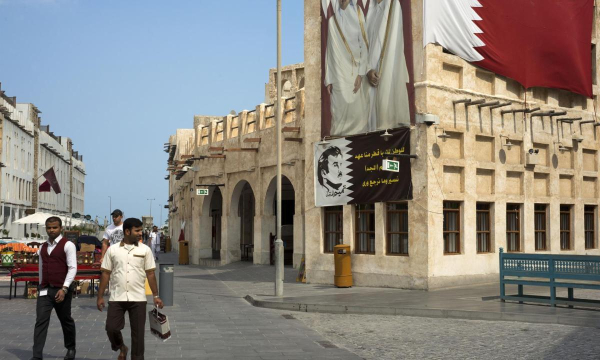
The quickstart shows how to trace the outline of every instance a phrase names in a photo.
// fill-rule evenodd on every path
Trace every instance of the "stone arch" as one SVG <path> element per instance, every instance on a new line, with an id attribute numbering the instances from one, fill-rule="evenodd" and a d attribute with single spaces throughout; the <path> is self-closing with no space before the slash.
<path id="1" fill-rule="evenodd" d="M 283 80 L 282 81 L 282 94 L 284 97 L 288 97 L 292 95 L 292 84 L 290 80 L 285 79 Z"/>
<path id="2" fill-rule="evenodd" d="M 295 244 L 294 239 L 300 240 L 301 234 L 300 230 L 302 225 L 298 220 L 297 214 L 302 214 L 296 210 L 300 200 L 296 193 L 295 187 L 288 177 L 284 175 L 282 177 L 282 230 L 281 237 L 284 242 L 284 263 L 287 265 L 294 265 Z M 267 247 L 271 249 L 273 239 L 272 236 L 277 235 L 276 196 L 277 191 L 276 176 L 270 179 L 270 181 L 265 194 L 263 208 L 262 225 L 261 223 L 262 237 L 261 235 L 263 249 Z"/>
<path id="3" fill-rule="evenodd" d="M 249 260 L 253 257 L 255 218 L 256 200 L 253 189 L 249 182 L 245 180 L 240 180 L 234 187 L 230 200 L 229 212 L 227 218 L 227 237 L 226 244 L 221 244 L 226 250 L 226 254 L 221 253 L 227 257 L 227 262 L 235 261 L 244 259 Z"/>

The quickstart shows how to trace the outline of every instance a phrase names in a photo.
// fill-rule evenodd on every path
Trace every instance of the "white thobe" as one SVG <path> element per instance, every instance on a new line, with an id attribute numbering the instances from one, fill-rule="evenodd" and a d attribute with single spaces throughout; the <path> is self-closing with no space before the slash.
<path id="1" fill-rule="evenodd" d="M 331 104 L 332 121 L 330 135 L 345 135 L 363 133 L 368 130 L 369 96 L 369 90 L 365 75 L 368 65 L 368 51 L 361 28 L 361 21 L 366 33 L 366 25 L 362 11 L 357 5 L 355 0 L 352 0 L 344 11 L 336 4 L 335 17 L 331 16 L 328 24 L 329 28 L 326 53 L 325 86 L 332 85 Z M 361 88 L 354 94 L 354 84 L 357 76 L 361 76 Z M 341 35 L 335 22 L 336 18 L 339 25 Z M 344 37 L 348 45 L 348 49 L 343 39 Z"/>
<path id="2" fill-rule="evenodd" d="M 379 83 L 377 87 L 369 86 L 371 103 L 370 110 L 369 131 L 388 129 L 410 124 L 410 115 L 407 85 L 410 81 L 404 53 L 404 47 L 403 24 L 401 4 L 398 0 L 382 0 L 378 5 L 377 0 L 371 0 L 367 20 L 367 30 L 369 42 L 369 70 L 374 70 L 379 73 Z M 380 60 L 384 45 L 386 29 L 389 25 L 387 44 L 381 65 Z M 394 1 L 392 15 L 389 19 L 390 3 Z"/>

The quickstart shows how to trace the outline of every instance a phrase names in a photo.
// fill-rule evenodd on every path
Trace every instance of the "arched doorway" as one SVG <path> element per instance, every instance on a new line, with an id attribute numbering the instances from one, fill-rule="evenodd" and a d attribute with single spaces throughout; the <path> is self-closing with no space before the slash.
<path id="1" fill-rule="evenodd" d="M 287 177 L 282 176 L 282 219 L 281 238 L 284 243 L 284 265 L 293 265 L 294 243 L 294 226 L 295 204 L 295 191 L 293 185 Z M 271 250 L 271 264 L 273 264 L 274 258 L 274 241 L 277 237 L 277 191 L 276 178 L 272 178 L 266 193 L 264 216 L 263 215 L 265 230 L 269 232 L 269 246 Z"/>
<path id="2" fill-rule="evenodd" d="M 252 261 L 253 259 L 254 237 L 255 200 L 253 191 L 250 185 L 247 182 L 242 189 L 239 199 L 238 210 L 238 215 L 240 218 L 240 242 L 239 240 L 241 255 L 241 260 Z"/>
<path id="3" fill-rule="evenodd" d="M 211 199 L 210 206 L 211 228 L 211 237 L 212 259 L 220 259 L 221 257 L 220 250 L 221 252 L 221 228 L 222 206 L 222 195 L 220 189 L 216 186 Z"/>

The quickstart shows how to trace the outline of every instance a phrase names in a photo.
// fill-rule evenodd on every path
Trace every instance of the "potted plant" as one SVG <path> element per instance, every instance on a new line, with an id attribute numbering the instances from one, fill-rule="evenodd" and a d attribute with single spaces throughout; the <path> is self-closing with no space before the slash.
<path id="1" fill-rule="evenodd" d="M 13 247 L 5 247 L 0 254 L 1 255 L 2 263 L 3 266 L 11 266 L 13 265 L 14 257 L 14 252 L 12 248 Z"/>
<path id="2" fill-rule="evenodd" d="M 4 236 L 3 238 L 8 238 L 8 236 L 10 233 L 10 231 L 6 229 L 3 229 L 2 232 Z"/>

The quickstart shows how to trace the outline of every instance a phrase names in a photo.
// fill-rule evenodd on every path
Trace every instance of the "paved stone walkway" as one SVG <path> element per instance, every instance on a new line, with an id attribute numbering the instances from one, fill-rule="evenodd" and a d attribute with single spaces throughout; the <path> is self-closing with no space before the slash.
<path id="1" fill-rule="evenodd" d="M 176 358 L 199 359 L 362 359 L 345 349 L 336 347 L 299 320 L 285 318 L 280 311 L 251 307 L 227 281 L 220 281 L 212 269 L 189 266 L 176 266 L 174 306 L 165 308 L 165 313 L 169 316 L 173 337 L 164 343 L 152 336 L 148 330 L 146 334 L 146 359 L 169 359 Z M 35 320 L 35 300 L 28 300 L 20 297 L 8 301 L 8 282 L 0 282 L 0 306 L 2 313 L 0 324 L 0 359 L 28 359 L 31 355 L 33 327 Z M 95 305 L 95 299 L 84 296 L 73 300 L 73 313 L 77 326 L 77 357 L 89 359 L 115 359 L 118 354 L 112 351 L 104 330 L 106 312 L 99 313 Z M 45 349 L 45 359 L 63 358 L 65 352 L 62 343 L 62 332 L 57 318 L 53 315 Z M 131 344 L 127 324 L 124 332 L 126 343 Z M 163 261 L 174 260 L 174 255 L 161 255 Z"/>

